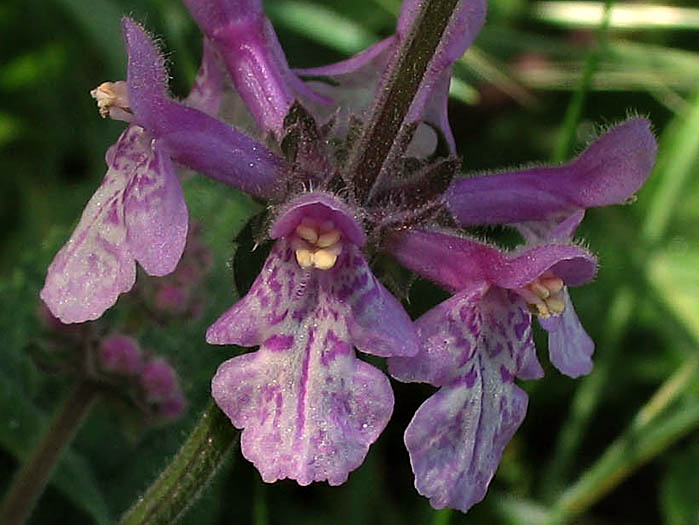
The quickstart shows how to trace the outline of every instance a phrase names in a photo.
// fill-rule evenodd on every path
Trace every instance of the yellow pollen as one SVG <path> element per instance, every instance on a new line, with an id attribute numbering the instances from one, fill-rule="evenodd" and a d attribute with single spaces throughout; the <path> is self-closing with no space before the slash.
<path id="1" fill-rule="evenodd" d="M 536 279 L 518 292 L 527 302 L 532 313 L 536 314 L 545 319 L 553 315 L 561 315 L 565 310 L 564 284 L 562 280 L 554 275 L 550 274 L 546 275 Z"/>
<path id="2" fill-rule="evenodd" d="M 100 115 L 104 118 L 109 116 L 123 121 L 123 113 L 130 114 L 131 110 L 129 103 L 127 83 L 122 80 L 117 82 L 104 82 L 89 93 L 96 100 Z"/>
<path id="3" fill-rule="evenodd" d="M 323 270 L 331 269 L 336 263 L 338 256 L 342 253 L 341 234 L 332 221 L 326 220 L 319 224 L 315 219 L 305 217 L 296 228 L 291 239 L 291 246 L 295 251 L 297 263 L 303 268 L 315 268 Z"/>
<path id="4" fill-rule="evenodd" d="M 321 249 L 316 251 L 314 255 L 314 266 L 319 269 L 325 270 L 329 269 L 333 267 L 337 259 L 337 255 L 335 255 L 327 250 Z"/>
<path id="5" fill-rule="evenodd" d="M 335 244 L 339 241 L 340 237 L 340 232 L 337 230 L 331 230 L 322 234 L 317 238 L 316 244 L 321 248 L 325 248 L 331 246 Z"/>
<path id="6" fill-rule="evenodd" d="M 295 251 L 297 263 L 303 268 L 308 268 L 313 266 L 314 258 L 314 253 L 306 249 L 298 249 Z"/>
<path id="7" fill-rule="evenodd" d="M 540 279 L 542 283 L 552 294 L 559 292 L 563 289 L 564 283 L 560 278 L 556 277 L 549 277 Z"/>
<path id="8" fill-rule="evenodd" d="M 531 290 L 539 297 L 542 299 L 545 299 L 549 297 L 550 293 L 547 287 L 540 283 L 534 281 L 530 286 Z"/>
<path id="9" fill-rule="evenodd" d="M 296 229 L 298 236 L 307 241 L 313 244 L 318 240 L 318 232 L 314 228 L 307 226 L 303 225 L 299 225 Z"/>

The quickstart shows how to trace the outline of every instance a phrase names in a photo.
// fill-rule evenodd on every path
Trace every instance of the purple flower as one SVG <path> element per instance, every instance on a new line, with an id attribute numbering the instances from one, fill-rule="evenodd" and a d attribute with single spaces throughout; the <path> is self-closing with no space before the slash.
<path id="1" fill-rule="evenodd" d="M 585 151 L 572 161 L 562 166 L 540 167 L 508 172 L 503 172 L 454 180 L 445 195 L 450 210 L 458 221 L 465 226 L 488 224 L 530 224 L 543 223 L 550 229 L 577 212 L 590 208 L 626 202 L 645 182 L 654 164 L 657 146 L 648 121 L 640 118 L 632 118 L 611 129 L 590 145 Z M 541 235 L 542 225 L 537 226 L 540 238 L 547 238 L 547 234 Z"/>
<path id="2" fill-rule="evenodd" d="M 101 112 L 131 122 L 106 155 L 108 171 L 100 187 L 88 203 L 71 238 L 58 253 L 50 266 L 41 296 L 56 317 L 66 323 L 96 319 L 115 302 L 120 294 L 131 289 L 135 281 L 137 260 L 149 275 L 166 275 L 174 270 L 184 249 L 188 217 L 182 190 L 175 172 L 174 161 L 257 195 L 262 195 L 271 190 L 278 175 L 278 161 L 263 147 L 204 113 L 171 100 L 167 94 L 166 73 L 161 56 L 141 27 L 129 19 L 124 19 L 123 30 L 129 56 L 127 82 L 103 85 L 93 92 L 99 103 Z M 193 98 L 201 105 L 205 106 L 211 101 L 201 94 L 204 89 L 200 85 Z"/>
<path id="3" fill-rule="evenodd" d="M 392 413 L 393 397 L 388 380 L 378 370 L 355 358 L 353 348 L 382 357 L 414 355 L 418 350 L 414 327 L 400 304 L 373 275 L 363 253 L 366 223 L 384 221 L 384 206 L 377 202 L 373 211 L 350 197 L 360 193 L 349 187 L 341 199 L 338 194 L 341 167 L 333 162 L 333 154 L 313 121 L 332 124 L 327 134 L 344 139 L 349 124 L 337 115 L 368 119 L 370 98 L 355 97 L 357 91 L 381 91 L 386 80 L 385 65 L 397 59 L 408 21 L 419 7 L 417 2 L 407 3 L 396 35 L 346 63 L 297 73 L 330 78 L 335 87 L 317 95 L 291 71 L 258 1 L 223 0 L 214 2 L 185 2 L 225 65 L 235 89 L 250 110 L 262 136 L 272 136 L 281 142 L 282 150 L 292 149 L 293 171 L 286 177 L 289 191 L 276 195 L 275 217 L 268 234 L 276 241 L 261 273 L 246 296 L 208 330 L 207 342 L 261 347 L 259 351 L 231 359 L 221 366 L 212 383 L 213 397 L 236 426 L 245 429 L 241 439 L 242 453 L 257 466 L 265 482 L 289 477 L 303 484 L 326 479 L 332 486 L 346 481 L 349 472 L 361 464 L 370 444 L 376 440 Z M 474 37 L 484 18 L 484 2 L 463 3 L 451 22 L 406 119 L 406 126 L 422 124 L 428 114 L 435 113 L 435 124 L 453 145 L 446 117 L 446 97 L 451 65 Z M 303 193 L 293 187 L 299 183 L 319 189 Z M 412 201 L 397 205 L 410 217 Z M 299 109 L 298 99 L 314 111 L 312 116 Z M 406 187 L 394 192 L 390 184 L 391 197 L 410 191 Z M 360 73 L 366 81 L 351 83 Z M 435 141 L 424 155 L 435 150 Z"/>
<path id="4" fill-rule="evenodd" d="M 647 119 L 634 118 L 614 127 L 593 143 L 574 160 L 563 166 L 535 168 L 512 172 L 454 180 L 445 195 L 446 203 L 456 219 L 463 225 L 512 223 L 531 246 L 546 242 L 570 242 L 587 208 L 627 202 L 642 185 L 650 173 L 654 164 L 657 147 Z M 552 363 L 564 374 L 574 377 L 589 373 L 592 368 L 591 356 L 594 350 L 594 342 L 584 331 L 576 315 L 565 287 L 560 298 L 566 306 L 562 315 L 539 318 L 541 326 L 549 332 L 549 349 Z"/>
<path id="5" fill-rule="evenodd" d="M 260 0 L 184 0 L 185 4 L 207 38 L 220 55 L 235 89 L 253 116 L 262 136 L 272 134 L 281 140 L 284 130 L 284 120 L 296 100 L 312 111 L 318 123 L 323 124 L 332 119 L 334 135 L 344 138 L 350 124 L 350 116 L 366 119 L 372 102 L 388 80 L 385 71 L 399 58 L 397 50 L 407 37 L 421 7 L 419 0 L 407 0 L 402 7 L 395 34 L 351 58 L 335 64 L 313 68 L 291 70 L 271 24 L 264 14 Z M 430 70 L 411 106 L 405 122 L 419 124 L 410 153 L 427 156 L 437 145 L 436 129 L 454 153 L 455 147 L 447 116 L 447 101 L 452 65 L 464 52 L 474 39 L 485 19 L 485 0 L 472 0 L 459 3 L 430 64 Z"/>
<path id="6" fill-rule="evenodd" d="M 243 455 L 255 464 L 266 482 L 289 477 L 304 485 L 314 481 L 326 480 L 332 485 L 344 483 L 349 472 L 361 464 L 370 445 L 385 427 L 392 412 L 393 396 L 388 379 L 378 370 L 355 357 L 353 346 L 363 352 L 381 356 L 413 355 L 418 351 L 411 321 L 399 303 L 372 274 L 361 250 L 365 240 L 364 233 L 348 208 L 334 196 L 323 193 L 310 193 L 300 197 L 287 206 L 270 228 L 270 236 L 277 240 L 259 276 L 248 293 L 207 331 L 207 342 L 214 344 L 260 345 L 259 351 L 234 358 L 222 364 L 212 382 L 213 398 L 237 427 L 244 428 L 241 443 Z"/>
<path id="7" fill-rule="evenodd" d="M 450 507 L 465 511 L 483 498 L 499 462 L 503 449 L 523 420 L 526 412 L 527 395 L 513 383 L 515 378 L 536 379 L 544 375 L 537 360 L 531 330 L 531 311 L 548 320 L 558 317 L 571 308 L 564 286 L 584 284 L 595 276 L 596 259 L 584 249 L 570 244 L 546 244 L 507 254 L 475 241 L 443 233 L 417 230 L 394 236 L 389 249 L 400 263 L 452 291 L 455 295 L 415 321 L 421 348 L 415 357 L 389 359 L 389 371 L 398 380 L 428 382 L 441 388 L 419 408 L 406 431 L 405 437 L 419 493 L 429 497 L 434 508 Z M 568 345 L 549 348 L 554 364 L 567 357 Z M 580 326 L 579 331 L 571 330 L 567 344 L 576 349 L 575 337 L 587 337 Z M 590 360 L 587 354 L 579 358 Z"/>

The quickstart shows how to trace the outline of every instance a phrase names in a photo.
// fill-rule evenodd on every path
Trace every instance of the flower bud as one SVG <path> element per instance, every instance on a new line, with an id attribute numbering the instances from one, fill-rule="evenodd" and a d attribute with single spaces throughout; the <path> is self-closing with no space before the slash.
<path id="1" fill-rule="evenodd" d="M 139 345 L 133 338 L 119 334 L 113 334 L 104 339 L 101 343 L 98 349 L 98 353 L 100 366 L 104 371 L 120 375 L 129 376 L 137 376 L 141 371 L 143 366 L 142 355 Z"/>

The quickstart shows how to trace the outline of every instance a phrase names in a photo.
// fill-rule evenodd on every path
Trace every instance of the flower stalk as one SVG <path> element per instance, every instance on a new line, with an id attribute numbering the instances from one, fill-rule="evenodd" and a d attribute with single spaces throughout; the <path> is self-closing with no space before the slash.
<path id="1" fill-rule="evenodd" d="M 77 384 L 58 410 L 43 437 L 17 475 L 0 508 L 0 523 L 11 525 L 24 523 L 29 517 L 62 455 L 72 440 L 77 430 L 92 406 L 99 392 L 98 384 L 85 380 Z"/>
<path id="2" fill-rule="evenodd" d="M 457 4 L 457 0 L 429 0 L 424 2 L 412 30 L 396 53 L 389 67 L 391 71 L 387 76 L 387 80 L 374 103 L 372 114 L 363 129 L 360 139 L 348 165 L 347 172 L 354 180 L 358 191 L 365 193 L 357 196 L 360 200 L 366 197 L 369 191 L 377 179 L 402 128 L 403 123 L 442 37 Z"/>
<path id="3" fill-rule="evenodd" d="M 157 524 L 172 524 L 182 517 L 188 508 L 195 502 L 229 456 L 230 452 L 237 442 L 239 433 L 230 424 L 227 418 L 211 401 L 197 424 L 180 450 L 167 467 L 141 498 L 125 513 L 120 522 L 124 525 Z"/>

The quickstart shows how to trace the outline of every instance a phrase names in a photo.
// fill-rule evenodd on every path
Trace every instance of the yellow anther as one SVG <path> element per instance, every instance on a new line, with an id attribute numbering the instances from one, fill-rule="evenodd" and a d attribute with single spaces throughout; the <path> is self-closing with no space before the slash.
<path id="1" fill-rule="evenodd" d="M 559 278 L 554 276 L 552 277 L 547 277 L 540 279 L 541 284 L 547 288 L 551 294 L 555 294 L 559 292 L 563 289 L 564 285 L 563 281 Z"/>
<path id="2" fill-rule="evenodd" d="M 543 276 L 536 279 L 524 287 L 519 289 L 515 290 L 528 304 L 531 312 L 545 319 L 553 315 L 560 315 L 564 312 L 566 307 L 564 291 L 564 284 L 562 280 L 556 276 L 548 272 Z"/>
<path id="3" fill-rule="evenodd" d="M 301 224 L 295 230 L 298 236 L 312 244 L 315 244 L 318 240 L 318 234 L 315 228 Z"/>
<path id="4" fill-rule="evenodd" d="M 530 284 L 531 291 L 535 293 L 539 297 L 542 299 L 545 299 L 549 297 L 550 293 L 548 288 L 539 282 L 535 281 Z"/>
<path id="5" fill-rule="evenodd" d="M 131 113 L 131 109 L 129 103 L 128 90 L 126 82 L 122 81 L 116 82 L 104 82 L 89 93 L 96 100 L 100 115 L 104 118 L 109 116 L 120 120 L 124 120 L 124 116 Z"/>
<path id="6" fill-rule="evenodd" d="M 547 309 L 554 315 L 561 315 L 565 310 L 565 302 L 562 297 L 557 296 L 553 296 L 546 301 Z"/>
<path id="7" fill-rule="evenodd" d="M 315 267 L 319 269 L 326 270 L 332 268 L 337 260 L 337 256 L 329 251 L 324 249 L 320 249 L 313 254 L 313 263 Z"/>
<path id="8" fill-rule="evenodd" d="M 297 262 L 303 269 L 313 266 L 314 262 L 314 253 L 306 249 L 297 249 L 295 252 Z"/>
<path id="9" fill-rule="evenodd" d="M 318 247 L 322 248 L 326 248 L 335 244 L 339 241 L 341 235 L 338 230 L 334 229 L 320 235 L 315 242 Z"/>
<path id="10" fill-rule="evenodd" d="M 534 305 L 532 305 L 535 313 L 545 319 L 549 317 L 550 317 L 550 313 L 547 307 L 544 303 L 538 303 Z"/>
<path id="11" fill-rule="evenodd" d="M 321 222 L 309 217 L 304 217 L 291 236 L 291 247 L 295 251 L 297 263 L 304 269 L 313 267 L 318 269 L 325 270 L 332 268 L 342 252 L 341 233 L 335 227 L 333 221 L 327 220 Z"/>

